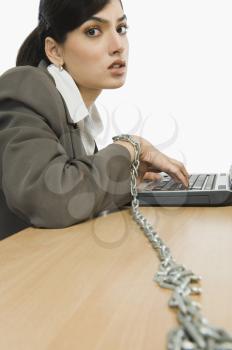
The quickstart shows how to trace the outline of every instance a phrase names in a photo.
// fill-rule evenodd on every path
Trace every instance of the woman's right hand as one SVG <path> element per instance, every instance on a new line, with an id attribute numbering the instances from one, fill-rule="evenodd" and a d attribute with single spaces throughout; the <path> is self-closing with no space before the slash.
<path id="1" fill-rule="evenodd" d="M 138 171 L 137 184 L 141 182 L 145 179 L 155 180 L 160 178 L 159 172 L 164 172 L 168 174 L 177 182 L 181 182 L 184 187 L 188 188 L 189 180 L 189 175 L 183 164 L 179 161 L 167 156 L 156 148 L 148 141 L 141 137 L 136 135 L 132 135 L 134 139 L 140 143 L 141 150 L 140 155 L 140 163 Z M 129 142 L 120 140 L 115 142 L 122 145 L 127 148 L 131 155 L 132 162 L 134 159 L 134 150 L 133 146 Z"/>
<path id="2" fill-rule="evenodd" d="M 148 141 L 143 138 L 136 135 L 133 135 L 134 138 L 140 142 L 141 149 L 140 158 L 140 163 L 138 173 L 138 179 L 137 179 L 139 183 L 145 179 L 156 179 L 159 177 L 158 172 L 164 172 L 171 176 L 176 182 L 181 182 L 184 187 L 188 188 L 189 182 L 189 174 L 185 168 L 184 164 L 179 161 L 167 156 L 156 148 Z"/>

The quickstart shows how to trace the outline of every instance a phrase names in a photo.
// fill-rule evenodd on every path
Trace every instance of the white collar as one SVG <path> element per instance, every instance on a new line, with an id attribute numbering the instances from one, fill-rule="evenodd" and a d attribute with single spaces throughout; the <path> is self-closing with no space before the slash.
<path id="1" fill-rule="evenodd" d="M 47 65 L 47 69 L 54 79 L 55 81 L 56 87 L 59 91 L 64 99 L 68 109 L 70 116 L 75 124 L 77 122 L 81 130 L 82 137 L 88 154 L 92 154 L 93 145 L 93 141 L 87 141 L 88 136 L 95 139 L 98 134 L 100 134 L 103 129 L 103 124 L 100 115 L 94 103 L 88 110 L 85 104 L 78 88 L 74 80 L 70 74 L 64 69 L 61 71 L 53 64 Z"/>
<path id="2" fill-rule="evenodd" d="M 56 84 L 57 88 L 63 97 L 65 101 L 71 117 L 75 123 L 76 123 L 88 116 L 91 113 L 97 114 L 97 117 L 101 118 L 100 117 L 95 105 L 94 103 L 88 110 L 85 104 L 82 97 L 80 92 L 74 80 L 70 74 L 64 69 L 61 72 L 55 64 L 51 64 L 47 66 L 47 69 L 54 79 Z"/>

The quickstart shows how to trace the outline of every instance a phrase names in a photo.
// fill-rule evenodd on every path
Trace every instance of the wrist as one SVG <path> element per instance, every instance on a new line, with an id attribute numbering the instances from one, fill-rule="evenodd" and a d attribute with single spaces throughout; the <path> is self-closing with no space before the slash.
<path id="1" fill-rule="evenodd" d="M 136 167 L 138 167 L 139 163 L 140 154 L 141 150 L 140 141 L 140 137 L 136 136 L 137 135 L 122 134 L 120 135 L 114 136 L 113 139 L 114 142 L 121 142 L 121 146 L 122 145 L 127 148 L 131 156 L 131 161 L 136 164 Z"/>
<path id="2" fill-rule="evenodd" d="M 117 144 L 121 145 L 126 148 L 127 148 L 128 152 L 130 153 L 131 161 L 132 163 L 135 159 L 135 153 L 133 145 L 126 141 L 120 140 L 114 141 L 115 144 Z"/>

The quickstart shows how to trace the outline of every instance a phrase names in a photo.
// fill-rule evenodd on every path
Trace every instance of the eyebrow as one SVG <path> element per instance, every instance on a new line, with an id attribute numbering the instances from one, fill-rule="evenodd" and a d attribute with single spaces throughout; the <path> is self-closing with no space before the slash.
<path id="1" fill-rule="evenodd" d="M 107 24 L 111 22 L 107 20 L 106 19 L 95 16 L 93 16 L 89 18 L 88 21 L 93 20 L 103 23 L 107 23 Z M 127 16 L 124 14 L 123 16 L 117 19 L 117 22 L 119 22 L 125 19 L 127 20 Z"/>

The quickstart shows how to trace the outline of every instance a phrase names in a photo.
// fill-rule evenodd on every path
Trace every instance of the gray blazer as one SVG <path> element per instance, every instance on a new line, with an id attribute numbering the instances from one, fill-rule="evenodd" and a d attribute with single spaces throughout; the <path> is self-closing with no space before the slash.
<path id="1" fill-rule="evenodd" d="M 21 66 L 8 69 L 0 78 L 0 174 L 1 178 L 0 189 L 0 240 L 26 227 L 31 226 L 45 228 L 63 228 L 80 222 L 95 216 L 103 210 L 114 210 L 130 201 L 130 154 L 126 148 L 117 144 L 111 144 L 101 150 L 90 156 L 86 155 L 80 136 L 78 125 L 73 123 L 64 100 L 55 85 L 55 81 L 46 68 L 46 63 L 43 59 L 37 67 L 29 66 Z"/>

